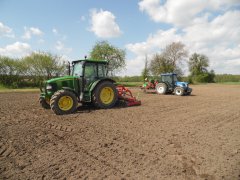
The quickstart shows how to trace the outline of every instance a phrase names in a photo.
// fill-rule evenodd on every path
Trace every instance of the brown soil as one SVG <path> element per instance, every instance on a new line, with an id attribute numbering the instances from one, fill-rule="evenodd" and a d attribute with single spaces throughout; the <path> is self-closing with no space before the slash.
<path id="1" fill-rule="evenodd" d="M 240 178 L 240 86 L 230 85 L 198 85 L 193 87 L 193 96 L 180 97 L 173 95 L 140 94 L 141 106 L 123 108 L 119 106 L 107 110 L 88 108 L 80 108 L 77 113 L 63 116 L 57 116 L 50 110 L 43 110 L 38 103 L 38 93 L 0 93 L 0 179 L 104 179 L 206 179 L 210 180 L 227 179 L 232 180 Z M 135 95 L 140 91 L 136 89 L 132 89 Z"/>

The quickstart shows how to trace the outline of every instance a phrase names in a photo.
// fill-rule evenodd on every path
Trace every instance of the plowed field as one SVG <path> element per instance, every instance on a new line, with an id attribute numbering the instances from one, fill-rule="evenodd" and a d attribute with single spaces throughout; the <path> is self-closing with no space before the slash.
<path id="1" fill-rule="evenodd" d="M 0 179 L 88 179 L 170 179 L 174 180 L 185 179 L 204 179 L 213 180 L 223 179 L 236 180 L 240 179 L 240 85 L 199 85 L 193 87 L 193 92 L 191 96 L 180 97 L 172 95 L 140 94 L 142 106 L 129 107 L 125 108 L 121 106 L 106 110 L 89 108 L 81 108 L 74 114 L 62 116 L 57 116 L 50 110 L 43 110 L 38 103 L 38 93 L 0 93 Z M 140 91 L 136 89 L 131 89 L 135 95 Z"/>

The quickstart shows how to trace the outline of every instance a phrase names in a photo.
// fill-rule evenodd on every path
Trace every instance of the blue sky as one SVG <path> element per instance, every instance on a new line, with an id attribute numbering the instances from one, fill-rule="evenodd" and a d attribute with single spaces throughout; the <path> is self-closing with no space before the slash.
<path id="1" fill-rule="evenodd" d="M 160 53 L 164 47 L 172 42 L 180 41 L 184 43 L 189 52 L 189 57 L 193 52 L 202 53 L 208 56 L 210 60 L 210 68 L 215 70 L 216 73 L 226 73 L 239 74 L 240 66 L 240 2 L 237 0 L 224 0 L 220 1 L 212 0 L 183 0 L 179 1 L 169 0 L 165 1 L 153 0 L 113 0 L 73 0 L 69 1 L 65 0 L 0 0 L 0 55 L 16 57 L 22 57 L 34 51 L 45 51 L 60 55 L 64 58 L 68 60 L 80 59 L 89 54 L 90 50 L 97 41 L 106 40 L 115 46 L 126 50 L 127 55 L 126 60 L 127 65 L 126 69 L 121 72 L 120 75 L 139 75 L 144 66 L 145 57 L 146 53 L 150 60 L 155 53 Z M 185 74 L 188 66 L 184 65 Z"/>

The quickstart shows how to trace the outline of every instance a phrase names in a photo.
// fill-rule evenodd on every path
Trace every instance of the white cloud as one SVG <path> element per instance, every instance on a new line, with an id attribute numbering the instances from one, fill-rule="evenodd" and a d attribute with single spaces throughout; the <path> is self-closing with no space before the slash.
<path id="1" fill-rule="evenodd" d="M 52 31 L 54 34 L 55 35 L 59 35 L 59 33 L 57 29 L 55 28 L 53 28 Z"/>
<path id="2" fill-rule="evenodd" d="M 20 42 L 15 42 L 15 43 L 8 45 L 2 48 L 0 46 L 0 53 L 2 56 L 17 57 L 22 57 L 28 55 L 31 51 L 31 46 L 29 44 Z"/>
<path id="3" fill-rule="evenodd" d="M 5 25 L 1 22 L 0 23 L 0 37 L 5 37 L 14 38 L 15 36 L 12 29 L 9 27 Z"/>
<path id="4" fill-rule="evenodd" d="M 142 55 L 149 54 L 153 53 L 157 51 L 161 51 L 165 46 L 173 41 L 181 41 L 182 39 L 179 34 L 178 36 L 176 33 L 177 30 L 174 28 L 172 28 L 166 31 L 160 30 L 155 34 L 150 34 L 146 41 L 144 42 L 132 44 L 127 44 L 126 47 L 129 50 L 134 53 L 138 55 Z"/>
<path id="5" fill-rule="evenodd" d="M 33 27 L 29 27 L 31 28 L 24 27 L 25 32 L 23 36 L 21 37 L 24 39 L 31 39 L 32 37 L 32 35 L 39 36 L 43 35 L 43 33 L 39 28 Z"/>
<path id="6" fill-rule="evenodd" d="M 63 41 L 67 39 L 67 36 L 60 33 L 58 29 L 54 28 L 52 30 L 53 33 L 57 38 L 62 40 Z"/>
<path id="7" fill-rule="evenodd" d="M 157 52 L 161 52 L 162 48 L 163 48 L 168 44 L 179 41 L 183 42 L 188 50 L 190 55 L 195 52 L 204 54 L 208 56 L 210 60 L 210 69 L 214 69 L 218 73 L 228 73 L 239 74 L 240 50 L 240 20 L 239 22 L 240 15 L 240 11 L 234 10 L 228 10 L 223 13 L 211 18 L 211 20 L 204 14 L 201 16 L 195 16 L 192 21 L 189 25 L 177 28 L 177 27 L 165 30 L 159 30 L 154 34 L 150 34 L 146 41 L 135 43 L 127 44 L 126 47 L 129 51 L 133 52 L 136 56 L 136 57 L 128 61 L 132 63 L 127 65 L 134 65 L 140 69 L 133 72 L 130 66 L 127 67 L 127 74 L 135 75 L 132 73 L 140 74 L 140 73 L 144 66 L 145 54 L 151 55 Z"/>
<path id="8" fill-rule="evenodd" d="M 139 2 L 139 8 L 142 12 L 146 12 L 151 18 L 153 21 L 157 22 L 161 22 L 173 24 L 175 26 L 183 26 L 190 25 L 195 17 L 199 15 L 201 13 L 205 13 L 209 11 L 223 10 L 223 11 L 237 4 L 239 4 L 239 0 L 220 0 L 222 1 L 216 0 L 193 0 L 195 1 L 187 0 L 176 1 L 174 0 L 168 0 L 163 3 L 159 0 L 143 0 Z"/>
<path id="9" fill-rule="evenodd" d="M 115 21 L 115 17 L 112 13 L 108 11 L 103 11 L 102 9 L 98 11 L 96 10 L 92 10 L 90 15 L 91 17 L 91 26 L 90 31 L 94 32 L 96 36 L 100 37 L 101 38 L 108 38 L 117 37 L 121 35 L 122 33 L 118 25 Z"/>
<path id="10" fill-rule="evenodd" d="M 66 53 L 67 54 L 71 52 L 72 50 L 72 48 L 69 48 L 65 47 L 64 43 L 60 41 L 57 41 L 55 47 L 57 50 L 63 53 Z"/>

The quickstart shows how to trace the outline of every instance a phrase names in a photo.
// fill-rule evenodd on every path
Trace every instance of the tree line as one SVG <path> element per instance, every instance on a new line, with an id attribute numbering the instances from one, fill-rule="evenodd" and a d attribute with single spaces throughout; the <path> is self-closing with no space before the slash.
<path id="1" fill-rule="evenodd" d="M 36 87 L 40 86 L 43 81 L 51 78 L 66 75 L 68 70 L 67 65 L 60 56 L 49 53 L 43 52 L 35 52 L 20 59 L 12 58 L 4 56 L 0 56 L 0 84 L 6 86 L 15 88 L 22 87 Z M 108 69 L 110 77 L 122 69 L 126 66 L 125 61 L 125 50 L 122 50 L 112 45 L 105 41 L 100 41 L 95 44 L 90 53 L 89 59 L 100 60 L 108 60 L 109 62 Z"/>
<path id="2" fill-rule="evenodd" d="M 185 61 L 188 56 L 188 52 L 185 48 L 184 44 L 180 42 L 173 42 L 165 47 L 161 53 L 156 53 L 150 60 L 150 64 L 146 55 L 144 68 L 142 71 L 142 78 L 144 79 L 147 77 L 155 76 L 159 76 L 162 73 L 174 72 L 175 73 L 181 78 L 183 76 L 183 72 L 181 67 L 184 62 L 187 62 L 190 73 L 187 80 L 191 83 L 206 82 L 214 82 L 214 80 L 215 74 L 213 70 L 208 71 L 209 64 L 209 60 L 207 56 L 203 54 L 201 54 L 195 53 L 190 56 L 189 60 Z"/>
<path id="3" fill-rule="evenodd" d="M 184 44 L 180 42 L 174 42 L 169 44 L 159 53 L 154 54 L 150 59 L 146 54 L 145 61 L 145 65 L 140 76 L 114 77 L 115 81 L 136 82 L 144 81 L 145 78 L 157 78 L 162 73 L 172 72 L 177 73 L 179 77 L 191 83 L 214 82 L 224 82 L 229 81 L 236 82 L 240 82 L 240 77 L 232 75 L 215 75 L 214 71 L 209 69 L 209 59 L 205 54 L 193 53 L 188 60 L 188 52 Z M 45 80 L 67 74 L 67 65 L 60 56 L 44 52 L 34 52 L 29 55 L 20 59 L 16 59 L 4 56 L 0 56 L 0 84 L 6 86 L 10 86 L 15 88 L 20 87 L 37 87 Z M 109 61 L 109 75 L 113 77 L 118 71 L 119 72 L 126 67 L 125 59 L 126 54 L 125 50 L 120 49 L 110 44 L 106 41 L 100 41 L 95 44 L 90 52 L 90 59 L 98 60 L 102 60 L 104 59 Z M 190 73 L 189 77 L 183 77 L 183 72 L 182 68 L 184 64 L 188 66 Z"/>
<path id="4" fill-rule="evenodd" d="M 35 52 L 25 57 L 20 59 L 12 58 L 4 56 L 0 56 L 0 83 L 6 86 L 17 88 L 20 87 L 35 87 L 40 85 L 44 80 L 49 79 L 53 77 L 57 77 L 62 75 L 65 74 L 65 69 L 66 69 L 63 61 L 62 61 L 60 56 L 54 55 L 50 53 L 40 52 Z"/>

